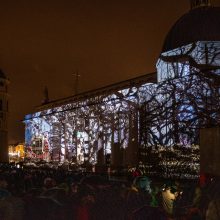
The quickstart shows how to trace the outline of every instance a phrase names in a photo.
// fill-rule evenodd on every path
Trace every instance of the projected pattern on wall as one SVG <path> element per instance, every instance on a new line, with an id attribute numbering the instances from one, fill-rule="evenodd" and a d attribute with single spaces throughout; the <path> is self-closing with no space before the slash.
<path id="1" fill-rule="evenodd" d="M 158 74 L 158 84 L 145 81 L 137 83 L 131 80 L 129 86 L 120 89 L 116 86 L 108 90 L 81 96 L 66 104 L 44 110 L 31 115 L 27 115 L 25 120 L 26 126 L 26 144 L 29 148 L 30 156 L 36 158 L 38 154 L 46 160 L 57 160 L 61 161 L 73 159 L 79 163 L 88 161 L 92 164 L 97 164 L 99 152 L 103 155 L 111 155 L 111 160 L 116 164 L 114 156 L 117 149 L 125 152 L 120 165 L 137 164 L 140 160 L 155 170 L 150 172 L 157 172 L 157 168 L 167 175 L 174 166 L 181 165 L 194 165 L 194 174 L 199 173 L 199 128 L 207 126 L 220 125 L 220 80 L 219 76 L 220 52 L 219 43 L 198 42 L 162 54 L 157 64 Z M 191 157 L 191 162 L 188 161 Z"/>

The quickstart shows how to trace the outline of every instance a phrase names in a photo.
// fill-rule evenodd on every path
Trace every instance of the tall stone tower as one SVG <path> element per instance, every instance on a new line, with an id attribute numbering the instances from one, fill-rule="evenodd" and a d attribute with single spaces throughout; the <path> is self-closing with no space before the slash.
<path id="1" fill-rule="evenodd" d="M 9 161 L 8 154 L 8 111 L 8 97 L 9 99 L 8 91 L 8 87 L 9 81 L 5 74 L 0 69 L 0 162 L 7 162 Z"/>

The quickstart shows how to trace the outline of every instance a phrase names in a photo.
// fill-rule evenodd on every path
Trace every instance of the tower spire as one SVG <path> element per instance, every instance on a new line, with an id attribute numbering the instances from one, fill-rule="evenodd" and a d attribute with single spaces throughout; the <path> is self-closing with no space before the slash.
<path id="1" fill-rule="evenodd" d="M 191 9 L 198 8 L 196 7 L 210 6 L 211 4 L 210 0 L 190 0 Z"/>

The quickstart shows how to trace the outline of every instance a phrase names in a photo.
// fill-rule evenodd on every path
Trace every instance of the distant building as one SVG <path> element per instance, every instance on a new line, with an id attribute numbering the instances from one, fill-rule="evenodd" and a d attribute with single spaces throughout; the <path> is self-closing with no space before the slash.
<path id="1" fill-rule="evenodd" d="M 134 166 L 141 164 L 146 168 L 148 173 L 169 177 L 174 176 L 192 178 L 199 174 L 199 130 L 204 127 L 216 126 L 220 124 L 220 11 L 220 7 L 212 7 L 208 0 L 191 0 L 191 10 L 181 17 L 170 30 L 164 42 L 161 54 L 157 63 L 157 73 L 150 74 L 103 88 L 48 103 L 39 107 L 35 113 L 26 116 L 24 121 L 26 126 L 25 141 L 27 150 L 34 153 L 34 157 L 44 158 L 48 160 L 72 160 L 80 164 L 87 162 L 94 164 L 102 164 L 110 163 L 113 167 L 126 166 Z"/>
<path id="2" fill-rule="evenodd" d="M 8 162 L 8 122 L 9 106 L 8 101 L 9 97 L 8 92 L 8 87 L 9 81 L 5 74 L 0 69 L 0 162 Z"/>
<path id="3" fill-rule="evenodd" d="M 25 152 L 24 149 L 25 151 L 24 143 L 17 143 L 19 144 L 9 145 L 8 149 L 9 161 L 10 162 L 18 162 L 23 161 L 25 156 Z"/>

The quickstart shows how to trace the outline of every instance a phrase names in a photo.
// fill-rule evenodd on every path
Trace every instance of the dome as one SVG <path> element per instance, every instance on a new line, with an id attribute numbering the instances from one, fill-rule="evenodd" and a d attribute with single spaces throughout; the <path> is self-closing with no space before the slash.
<path id="1" fill-rule="evenodd" d="M 0 68 L 0 79 L 6 79 L 6 76 L 2 70 Z"/>
<path id="2" fill-rule="evenodd" d="M 188 44 L 193 42 L 200 41 L 220 41 L 220 7 L 205 6 L 203 7 L 194 8 L 187 13 L 182 16 L 173 26 L 166 36 L 162 50 L 162 52 L 168 51 Z"/>

